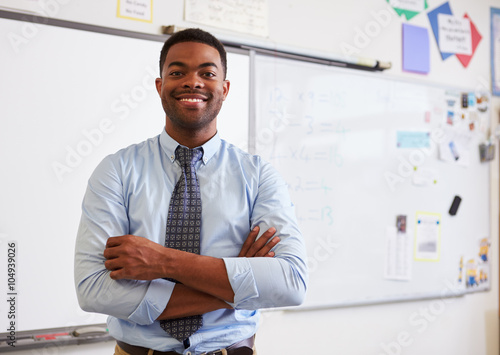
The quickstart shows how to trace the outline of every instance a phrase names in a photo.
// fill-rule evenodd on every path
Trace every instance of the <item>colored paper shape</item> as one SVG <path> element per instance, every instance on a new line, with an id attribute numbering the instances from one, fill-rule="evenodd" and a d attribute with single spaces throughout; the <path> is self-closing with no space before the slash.
<path id="1" fill-rule="evenodd" d="M 420 148 L 430 148 L 430 133 L 421 131 L 397 131 L 397 148 L 411 148 L 415 149 Z"/>
<path id="2" fill-rule="evenodd" d="M 431 25 L 436 42 L 439 49 L 439 31 L 438 18 L 438 14 L 444 14 L 453 15 L 448 1 L 437 8 L 433 10 L 428 13 L 428 17 Z M 444 60 L 448 58 L 454 54 L 452 53 L 445 53 L 440 51 L 443 60 Z"/>
<path id="3" fill-rule="evenodd" d="M 393 8 L 399 16 L 404 15 L 408 21 L 414 17 L 424 10 L 428 8 L 427 0 L 423 0 L 424 7 L 419 11 L 416 10 L 417 7 L 420 7 L 420 0 L 386 0 Z"/>
<path id="4" fill-rule="evenodd" d="M 445 52 L 459 54 L 472 55 L 472 44 L 470 20 L 467 18 L 461 18 L 445 14 L 438 14 L 439 36 L 439 47 L 441 52 Z"/>
<path id="5" fill-rule="evenodd" d="M 478 45 L 482 38 L 481 34 L 480 34 L 472 20 L 471 21 L 467 13 L 466 15 L 465 13 L 464 17 L 469 19 L 470 21 L 471 28 L 472 44 L 472 54 L 470 55 L 459 54 L 455 55 L 465 68 L 468 66 L 475 52 Z"/>
<path id="6" fill-rule="evenodd" d="M 421 73 L 428 73 L 430 70 L 430 51 L 428 29 L 421 27 L 407 24 L 403 24 L 403 70 L 406 71 Z"/>

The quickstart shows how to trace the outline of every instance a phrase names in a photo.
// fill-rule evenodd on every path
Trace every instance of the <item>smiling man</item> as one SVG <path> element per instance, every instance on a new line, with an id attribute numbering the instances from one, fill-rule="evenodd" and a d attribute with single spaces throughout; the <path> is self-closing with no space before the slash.
<path id="1" fill-rule="evenodd" d="M 226 77 L 227 68 L 226 53 L 222 44 L 210 34 L 198 29 L 189 29 L 172 35 L 165 43 L 160 56 L 160 78 L 156 78 L 156 86 L 166 115 L 164 128 L 159 135 L 139 144 L 132 145 L 104 159 L 91 176 L 82 206 L 82 214 L 75 251 L 75 281 L 79 303 L 84 310 L 108 314 L 109 333 L 118 340 L 114 354 L 222 354 L 237 355 L 254 354 L 254 338 L 259 320 L 259 309 L 298 305 L 304 298 L 307 282 L 304 244 L 296 220 L 286 184 L 273 168 L 258 157 L 242 151 L 220 138 L 217 132 L 217 116 L 231 86 Z"/>

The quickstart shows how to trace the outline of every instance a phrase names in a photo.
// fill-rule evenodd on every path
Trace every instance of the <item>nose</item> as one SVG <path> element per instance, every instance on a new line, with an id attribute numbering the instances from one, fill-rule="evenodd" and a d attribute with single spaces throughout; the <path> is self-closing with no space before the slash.
<path id="1" fill-rule="evenodd" d="M 186 88 L 192 88 L 190 89 L 197 88 L 202 88 L 204 85 L 203 81 L 200 76 L 195 73 L 191 73 L 193 74 L 186 75 L 183 85 Z"/>

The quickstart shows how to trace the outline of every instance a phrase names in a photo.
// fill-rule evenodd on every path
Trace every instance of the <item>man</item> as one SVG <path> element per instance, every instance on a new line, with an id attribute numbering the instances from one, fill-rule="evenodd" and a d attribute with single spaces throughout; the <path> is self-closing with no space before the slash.
<path id="1" fill-rule="evenodd" d="M 307 281 L 304 246 L 285 183 L 272 167 L 256 156 L 249 155 L 219 138 L 215 120 L 231 86 L 226 78 L 226 53 L 221 43 L 210 34 L 198 29 L 189 29 L 172 35 L 165 43 L 160 58 L 160 78 L 156 78 L 156 85 L 166 116 L 165 128 L 160 135 L 139 144 L 133 145 L 105 158 L 98 166 L 90 179 L 82 207 L 82 217 L 77 238 L 75 258 L 75 283 L 80 304 L 83 310 L 109 314 L 108 325 L 110 333 L 117 340 L 116 354 L 219 354 L 218 349 L 225 349 L 227 354 L 251 354 L 261 308 L 299 305 L 304 298 Z M 202 201 L 192 211 L 202 211 L 198 242 L 195 236 L 184 243 L 177 240 L 177 230 L 169 225 L 179 216 L 187 213 L 185 208 L 178 214 L 172 212 L 178 198 L 177 184 L 183 184 L 189 193 L 180 205 L 190 205 L 192 200 Z M 169 324 L 184 323 L 187 319 L 198 327 L 195 332 L 179 338 Z M 203 156 L 189 167 L 180 164 L 183 152 L 191 156 Z M 199 249 L 199 254 L 180 247 L 182 243 Z"/>

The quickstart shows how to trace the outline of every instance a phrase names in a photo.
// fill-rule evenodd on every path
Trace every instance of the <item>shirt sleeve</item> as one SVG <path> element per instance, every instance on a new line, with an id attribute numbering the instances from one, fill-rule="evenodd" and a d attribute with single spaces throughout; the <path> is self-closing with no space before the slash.
<path id="1" fill-rule="evenodd" d="M 109 237 L 129 234 L 129 223 L 123 195 L 122 179 L 111 157 L 107 157 L 99 165 L 94 172 L 89 181 L 82 205 L 82 215 L 78 231 L 75 250 L 75 263 L 74 267 L 75 285 L 79 303 L 83 310 L 90 312 L 104 313 L 118 318 L 128 320 L 143 325 L 153 323 L 165 308 L 174 287 L 174 283 L 161 279 L 150 281 L 124 280 L 112 280 L 109 276 L 109 272 L 104 265 L 105 259 L 103 255 L 106 243 Z"/>
<path id="2" fill-rule="evenodd" d="M 258 224 L 261 234 L 271 227 L 275 227 L 281 240 L 274 249 L 275 257 L 271 258 L 224 258 L 229 280 L 235 295 L 234 301 L 231 305 L 237 309 L 255 309 L 294 306 L 302 303 L 307 289 L 308 275 L 306 259 L 306 251 L 302 236 L 297 224 L 294 207 L 289 196 L 287 184 L 270 164 L 263 163 L 259 177 L 258 191 L 251 214 L 251 222 L 252 228 Z"/>

